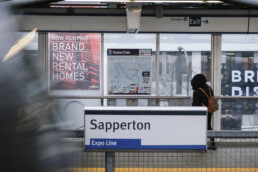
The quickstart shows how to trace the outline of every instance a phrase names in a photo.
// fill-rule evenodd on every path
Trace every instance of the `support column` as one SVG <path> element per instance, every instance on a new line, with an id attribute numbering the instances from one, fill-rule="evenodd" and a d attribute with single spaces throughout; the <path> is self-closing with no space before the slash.
<path id="1" fill-rule="evenodd" d="M 221 34 L 213 34 L 212 37 L 212 41 L 211 48 L 212 52 L 211 69 L 212 74 L 211 77 L 211 85 L 214 91 L 214 96 L 220 96 L 221 94 L 221 50 L 222 38 Z M 220 109 L 216 112 L 213 115 L 213 129 L 218 131 L 219 130 L 221 129 L 221 106 Z M 221 105 L 221 100 L 220 102 L 220 107 Z"/>
<path id="2" fill-rule="evenodd" d="M 159 93 L 160 77 L 160 34 L 156 34 L 156 96 L 157 96 L 161 95 Z M 160 100 L 158 99 L 156 99 L 156 106 L 159 106 L 160 104 Z"/>
<path id="3" fill-rule="evenodd" d="M 104 35 L 105 34 L 101 33 L 101 46 L 100 61 L 100 96 L 103 97 L 104 95 Z M 104 106 L 104 100 L 105 99 L 101 98 L 101 106 Z"/>
<path id="4" fill-rule="evenodd" d="M 46 94 L 48 94 L 48 91 L 47 93 L 49 83 L 48 78 L 48 33 L 44 32 L 39 32 L 38 35 L 38 52 L 40 67 L 39 72 L 40 70 L 41 77 L 40 75 L 40 80 L 43 85 L 43 90 L 46 90 Z"/>

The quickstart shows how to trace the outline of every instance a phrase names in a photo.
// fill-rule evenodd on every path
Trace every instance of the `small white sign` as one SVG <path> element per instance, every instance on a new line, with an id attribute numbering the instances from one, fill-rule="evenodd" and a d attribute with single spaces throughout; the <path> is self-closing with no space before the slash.
<path id="1" fill-rule="evenodd" d="M 85 149 L 87 150 L 91 149 L 104 150 L 114 149 L 131 150 L 206 150 L 206 129 L 207 124 L 206 122 L 207 108 L 203 107 L 85 107 Z"/>
<path id="2" fill-rule="evenodd" d="M 188 18 L 190 17 L 171 17 L 171 22 L 188 22 Z"/>

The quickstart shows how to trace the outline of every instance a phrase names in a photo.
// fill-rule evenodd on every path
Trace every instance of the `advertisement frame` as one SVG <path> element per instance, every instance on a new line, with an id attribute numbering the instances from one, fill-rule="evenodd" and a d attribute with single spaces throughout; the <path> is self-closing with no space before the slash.
<path id="1" fill-rule="evenodd" d="M 98 55 L 99 53 L 98 62 L 98 69 L 97 67 L 98 73 L 98 88 L 93 90 L 81 89 L 76 89 L 78 90 L 72 89 L 62 89 L 51 89 L 51 69 L 50 71 L 51 58 L 50 35 L 52 33 L 66 33 L 68 32 L 49 32 L 47 34 L 47 49 L 48 47 L 47 56 L 47 85 L 48 95 L 55 96 L 73 96 L 75 97 L 84 95 L 87 96 L 100 96 L 101 88 L 101 72 L 103 69 L 101 68 L 102 58 L 101 50 L 102 48 L 101 39 L 102 41 L 102 35 L 99 33 L 88 33 L 80 32 L 79 34 L 96 34 L 99 40 L 98 44 L 99 48 Z M 78 34 L 77 32 L 69 32 L 67 33 L 69 34 Z M 81 63 L 77 61 L 76 63 Z"/>

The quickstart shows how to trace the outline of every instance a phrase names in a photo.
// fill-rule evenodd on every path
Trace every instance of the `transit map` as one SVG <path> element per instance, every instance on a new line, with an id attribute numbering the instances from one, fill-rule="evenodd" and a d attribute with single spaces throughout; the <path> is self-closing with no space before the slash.
<path id="1" fill-rule="evenodd" d="M 108 49 L 108 94 L 151 94 L 151 49 Z"/>

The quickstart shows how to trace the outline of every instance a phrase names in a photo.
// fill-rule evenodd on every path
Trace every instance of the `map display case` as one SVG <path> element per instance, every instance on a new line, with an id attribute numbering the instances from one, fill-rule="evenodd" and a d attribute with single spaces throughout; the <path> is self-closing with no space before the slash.
<path id="1" fill-rule="evenodd" d="M 151 94 L 151 63 L 152 49 L 107 49 L 108 65 L 108 94 Z"/>

